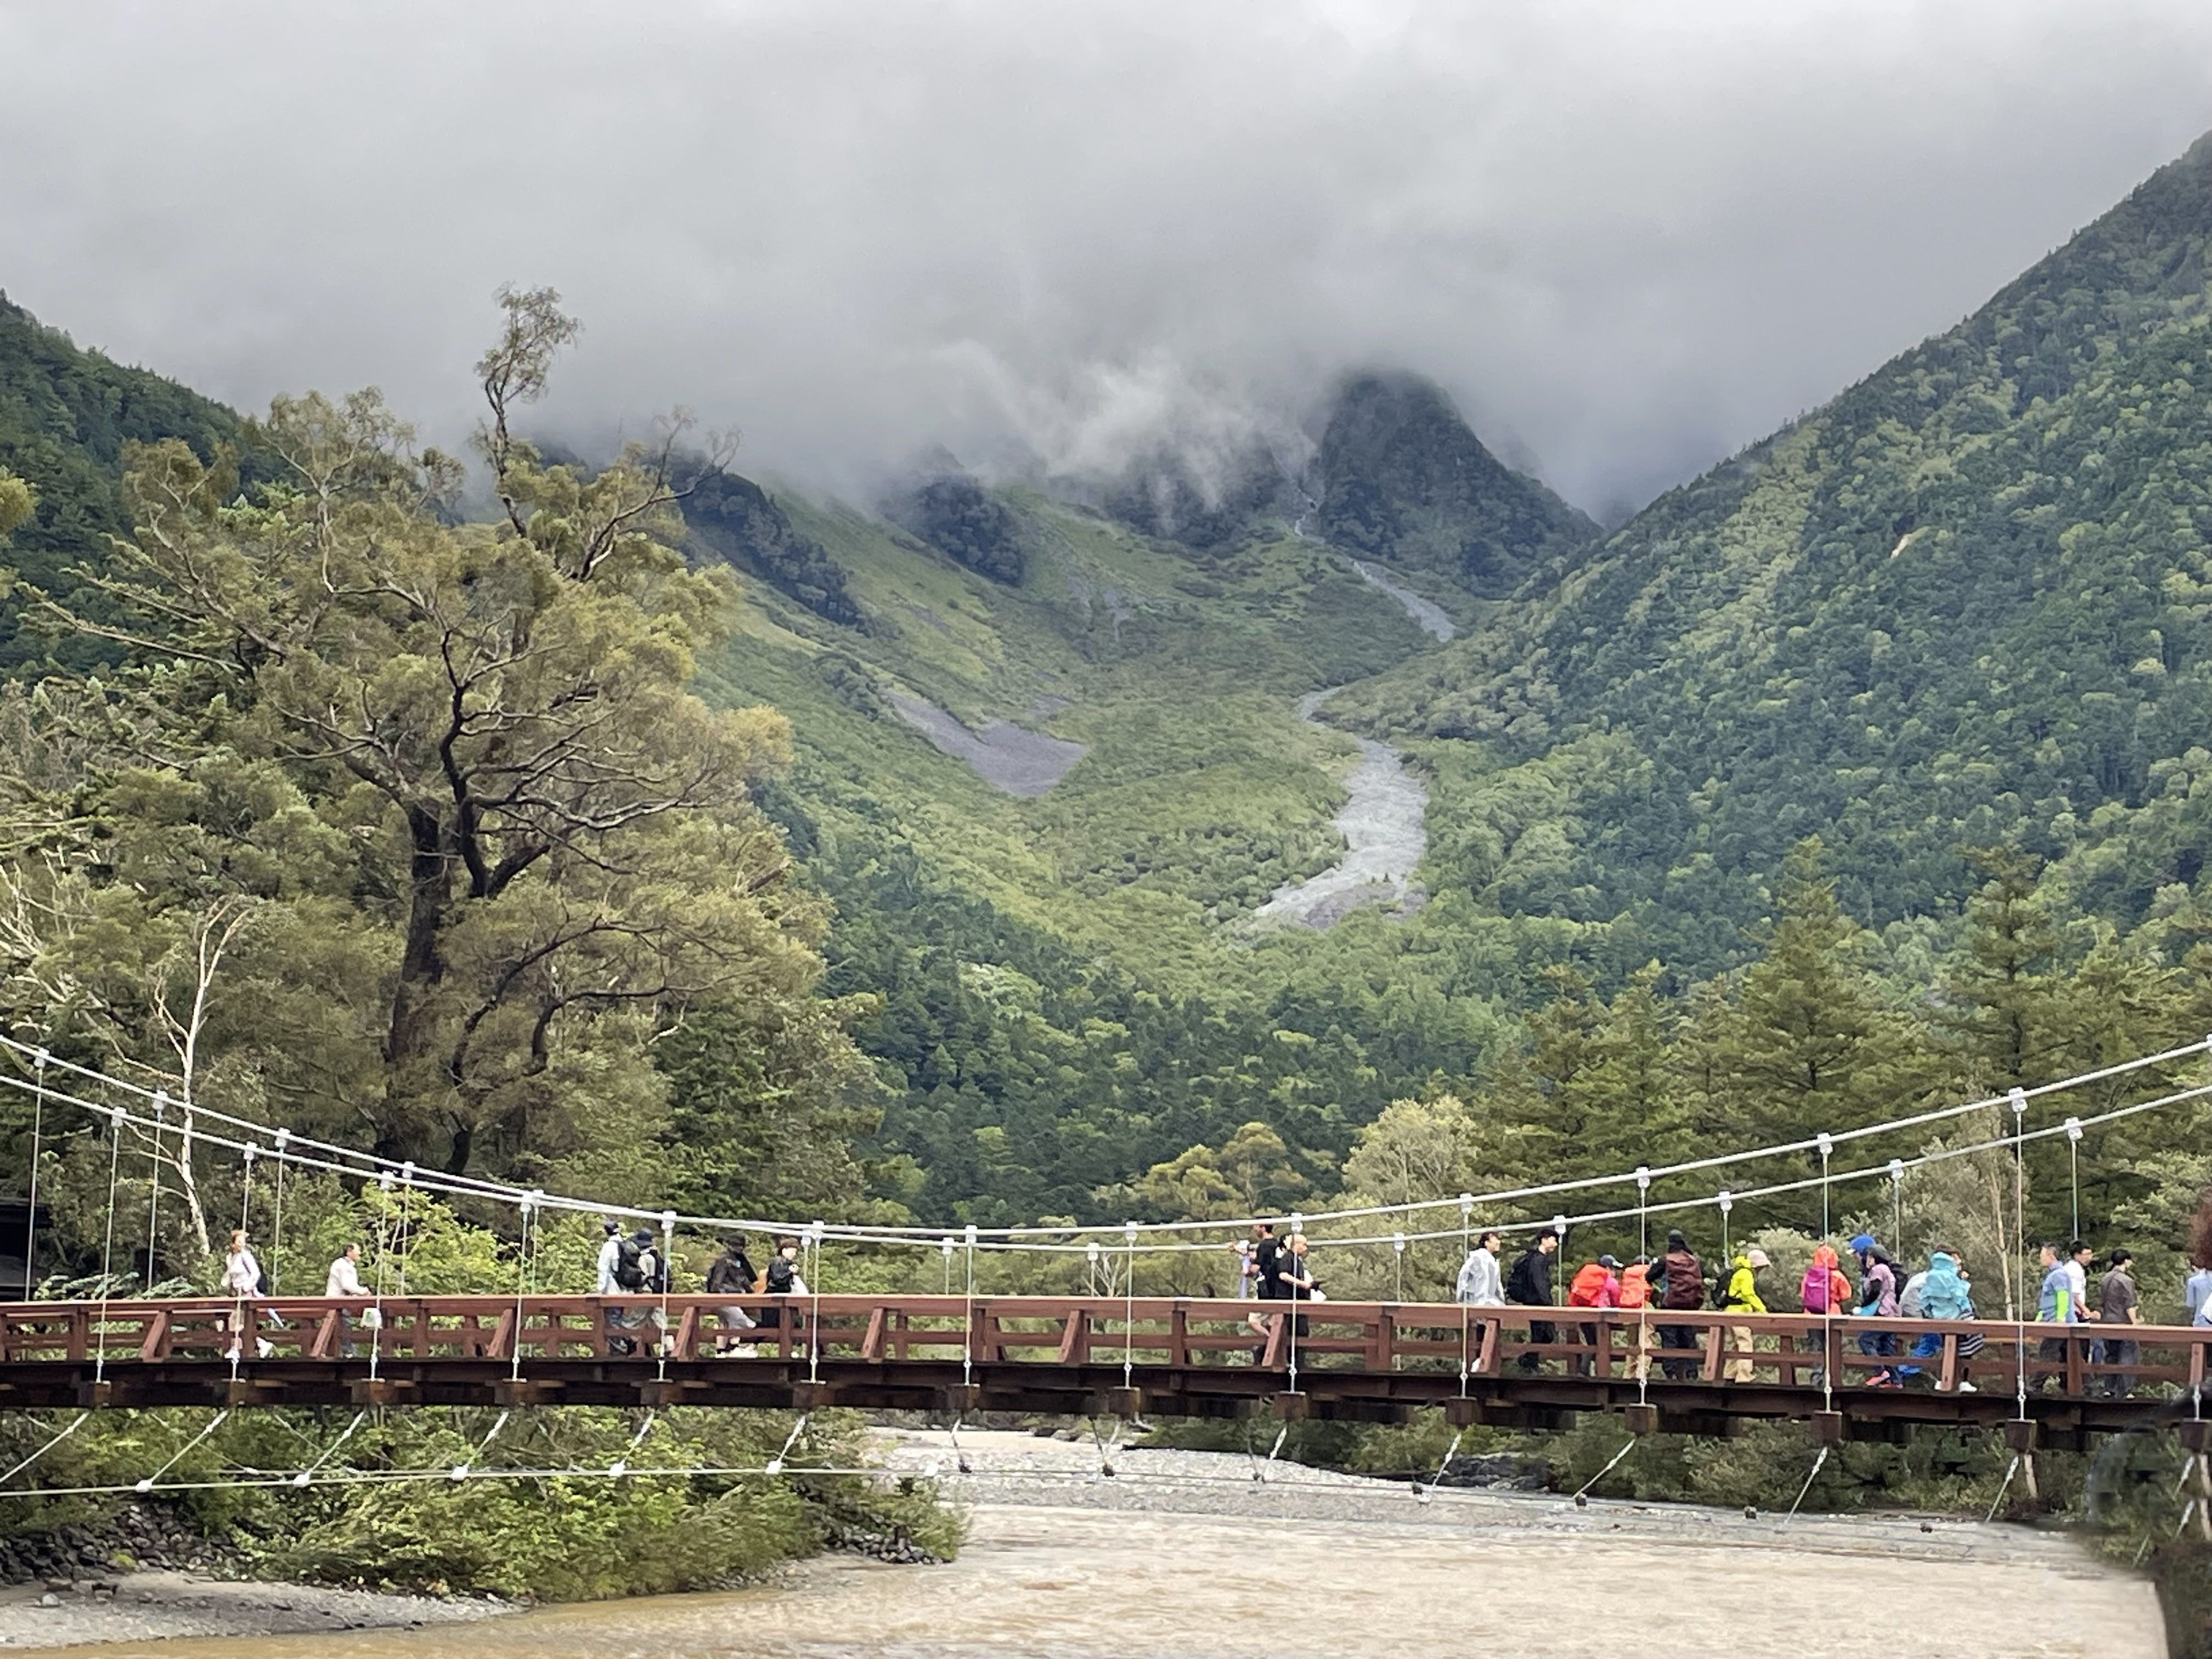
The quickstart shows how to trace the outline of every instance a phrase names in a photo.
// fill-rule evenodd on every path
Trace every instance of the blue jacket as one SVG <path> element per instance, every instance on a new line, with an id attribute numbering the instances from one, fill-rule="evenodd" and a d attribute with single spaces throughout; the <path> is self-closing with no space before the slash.
<path id="1" fill-rule="evenodd" d="M 2199 1269 L 2190 1276 L 2185 1285 L 2185 1301 L 2191 1323 L 2200 1325 L 2212 1325 L 2212 1267 Z"/>
<path id="2" fill-rule="evenodd" d="M 2075 1298 L 2068 1263 L 2062 1261 L 2052 1267 L 2046 1273 L 2042 1282 L 2039 1296 L 2038 1320 L 2042 1322 L 2081 1322 L 2083 1313 Z"/>
<path id="3" fill-rule="evenodd" d="M 1955 1259 L 1944 1252 L 1932 1254 L 1929 1271 L 1923 1281 L 1920 1295 L 1921 1313 L 1923 1317 L 1940 1320 L 1968 1320 L 1976 1317 L 1969 1288 L 1959 1273 Z"/>

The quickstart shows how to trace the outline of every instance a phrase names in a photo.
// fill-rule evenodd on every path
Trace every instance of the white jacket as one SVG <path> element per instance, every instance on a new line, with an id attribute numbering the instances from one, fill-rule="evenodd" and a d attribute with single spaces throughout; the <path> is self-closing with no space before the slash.
<path id="1" fill-rule="evenodd" d="M 1477 1305 L 1504 1305 L 1504 1298 L 1501 1270 L 1496 1255 L 1479 1246 L 1469 1252 L 1458 1276 L 1456 1291 L 1459 1303 Z"/>

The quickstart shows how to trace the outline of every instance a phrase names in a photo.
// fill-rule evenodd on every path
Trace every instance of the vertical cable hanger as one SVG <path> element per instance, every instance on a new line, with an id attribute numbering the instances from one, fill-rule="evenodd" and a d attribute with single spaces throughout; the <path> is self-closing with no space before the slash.
<path id="1" fill-rule="evenodd" d="M 51 1057 L 47 1049 L 42 1047 L 34 1054 L 34 1113 L 30 1158 L 23 1291 L 23 1298 L 27 1303 L 33 1298 L 37 1206 L 41 1152 L 43 1114 L 46 1091 L 46 1070 Z"/>

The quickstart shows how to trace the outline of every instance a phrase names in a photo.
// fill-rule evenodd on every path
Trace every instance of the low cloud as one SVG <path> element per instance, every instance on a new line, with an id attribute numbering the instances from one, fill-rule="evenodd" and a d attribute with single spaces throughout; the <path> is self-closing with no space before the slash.
<path id="1" fill-rule="evenodd" d="M 577 437 L 600 437 L 678 402 L 747 434 L 743 465 L 856 489 L 935 442 L 987 466 L 1099 470 L 1168 434 L 1217 447 L 1251 434 L 1284 443 L 1333 376 L 1359 365 L 1405 365 L 1442 380 L 1492 441 L 1592 511 L 1614 514 L 1761 434 L 1961 314 L 2212 125 L 2212 10 L 2194 0 L 1944 0 L 1944 3 L 1362 3 L 824 0 L 777 4 L 260 5 L 16 7 L 0 14 L 0 286 L 76 337 L 250 407 L 279 390 L 374 383 L 440 436 L 464 428 L 497 283 L 554 283 L 587 325 L 544 418 Z"/>

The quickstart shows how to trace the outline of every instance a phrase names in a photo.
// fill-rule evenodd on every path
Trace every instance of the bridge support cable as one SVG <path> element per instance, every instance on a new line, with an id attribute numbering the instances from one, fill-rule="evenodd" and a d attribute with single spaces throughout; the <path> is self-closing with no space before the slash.
<path id="1" fill-rule="evenodd" d="M 161 1185 L 161 1158 L 164 1139 L 168 1098 L 165 1092 L 157 1092 L 155 1100 L 155 1115 L 150 1150 L 149 1153 L 150 1182 L 147 1251 L 143 1289 L 150 1296 L 155 1279 L 155 1269 L 157 1221 Z"/>
<path id="2" fill-rule="evenodd" d="M 289 1484 L 296 1489 L 305 1490 L 310 1484 L 314 1475 L 352 1436 L 368 1418 L 369 1413 L 365 1409 L 357 1412 L 352 1420 L 338 1437 L 319 1452 L 307 1466 L 289 1478 Z"/>
<path id="3" fill-rule="evenodd" d="M 1831 1448 L 1824 1443 L 1818 1450 L 1811 1469 L 1778 1531 L 1786 1529 L 1796 1518 L 1810 1488 L 1827 1461 Z"/>
<path id="4" fill-rule="evenodd" d="M 802 1411 L 794 1422 L 780 1452 L 764 1466 L 763 1472 L 772 1476 L 783 1473 L 786 1460 L 806 1428 L 811 1413 Z M 963 1460 L 963 1473 L 966 1472 Z"/>
<path id="5" fill-rule="evenodd" d="M 2081 1238 L 2080 1205 L 2079 1150 L 2082 1133 L 2082 1123 L 2077 1116 L 2070 1116 L 2065 1120 L 2064 1127 L 2069 1143 L 2071 1199 L 2069 1242 Z"/>
<path id="6" fill-rule="evenodd" d="M 447 1469 L 447 1478 L 455 1481 L 465 1480 L 472 1472 L 477 1460 L 482 1456 L 508 1421 L 511 1414 L 511 1410 L 502 1409 L 495 1419 L 491 1428 L 466 1458 L 460 1463 Z"/>
<path id="7" fill-rule="evenodd" d="M 2024 1222 L 2025 1201 L 2024 1121 L 2027 1104 L 2025 1091 L 2016 1086 L 2008 1092 L 2014 1123 L 2014 1146 L 2015 1186 L 2014 1268 L 2012 1276 L 2014 1296 L 2016 1374 L 2016 1422 L 2027 1424 L 2027 1365 L 2025 1330 L 2028 1295 L 2028 1255 Z M 2033 1481 L 2032 1467 L 2028 1480 Z"/>
<path id="8" fill-rule="evenodd" d="M 246 1296 L 241 1292 L 234 1309 L 232 1327 L 233 1339 L 228 1353 L 231 1377 L 234 1382 L 238 1380 L 246 1334 Z M 242 1237 L 246 1234 L 250 1216 L 253 1166 L 258 1150 L 249 1143 L 241 1154 L 243 1164 L 240 1231 Z"/>
<path id="9" fill-rule="evenodd" d="M 520 1380 L 524 1334 L 526 1290 L 531 1272 L 532 1234 L 535 1194 L 525 1194 L 518 1202 L 520 1233 L 517 1253 L 517 1276 L 514 1307 L 510 1340 L 510 1383 Z"/>
<path id="10" fill-rule="evenodd" d="M 1466 1431 L 1462 1428 L 1455 1430 L 1434 1476 L 1425 1486 L 1417 1478 L 1411 1483 L 1416 1500 L 1424 1504 L 1429 1503 L 1432 1489 L 1440 1486 Z"/>
<path id="11" fill-rule="evenodd" d="M 976 1341 L 975 1297 L 975 1252 L 978 1232 L 975 1224 L 969 1223 L 965 1230 L 966 1253 L 963 1355 L 963 1393 L 973 1387 L 973 1366 Z"/>
<path id="12" fill-rule="evenodd" d="M 1818 1371 L 1822 1390 L 1822 1410 L 1824 1416 L 1833 1416 L 1834 1363 L 1838 1352 L 1834 1334 L 1835 1307 L 1833 1277 L 1823 1288 L 1822 1363 Z M 1832 1138 L 1823 1131 L 1817 1141 L 1821 1166 L 1821 1243 L 1826 1243 L 1832 1231 L 1831 1194 Z"/>
<path id="13" fill-rule="evenodd" d="M 1133 1390 L 1133 1301 L 1136 1250 L 1139 1224 L 1131 1220 L 1124 1226 L 1127 1246 L 1125 1267 L 1125 1306 L 1123 1369 L 1125 1390 Z"/>
<path id="14" fill-rule="evenodd" d="M 289 1129 L 279 1126 L 271 1138 L 276 1166 L 273 1180 L 273 1222 L 270 1262 L 270 1272 L 272 1285 L 282 1286 L 280 1259 L 283 1252 L 284 1182 L 287 1146 L 291 1135 Z"/>
<path id="15" fill-rule="evenodd" d="M 390 1254 L 389 1236 L 380 1216 L 377 1231 L 377 1260 L 372 1305 L 366 1322 L 370 1328 L 369 1378 L 373 1382 L 379 1378 L 385 1322 L 383 1305 L 388 1257 Z M 393 1189 L 395 1176 L 388 1170 L 378 1177 L 377 1185 L 388 1200 Z"/>
<path id="16" fill-rule="evenodd" d="M 410 1198 L 414 1184 L 416 1167 L 412 1161 L 404 1163 L 398 1178 L 398 1215 L 395 1234 L 395 1260 L 396 1294 L 404 1298 L 406 1294 L 406 1268 L 410 1242 Z"/>
<path id="17" fill-rule="evenodd" d="M 42 1046 L 33 1056 L 35 1079 L 33 1121 L 30 1155 L 23 1290 L 23 1298 L 27 1303 L 33 1298 L 37 1205 L 42 1143 L 43 1115 L 46 1101 L 46 1070 L 51 1056 Z"/>
<path id="18" fill-rule="evenodd" d="M 2062 1091 L 2212 1050 L 2212 1036 L 2171 1050 L 2147 1055 L 2022 1091 L 2029 1098 Z M 329 1152 L 337 1161 L 310 1158 L 307 1162 L 353 1177 L 400 1170 L 398 1161 L 319 1141 L 303 1140 L 300 1144 Z M 1996 1103 L 1978 1100 L 1863 1127 L 1832 1138 L 1839 1141 L 1900 1131 L 1945 1121 Z M 1664 1167 L 1660 1176 L 1684 1174 L 1811 1149 L 1812 1142 L 1799 1141 L 1729 1153 Z M 458 1176 L 416 1184 L 459 1195 L 512 1203 L 520 1192 L 514 1185 Z M 1485 1195 L 1480 1201 L 1503 1202 L 1559 1193 L 1593 1189 L 1624 1182 L 1630 1177 L 1617 1174 L 1587 1177 Z M 1031 1249 L 1080 1250 L 1081 1245 L 1046 1245 L 1028 1241 L 1086 1230 L 1079 1226 L 991 1228 L 992 1237 Z M 855 1224 L 836 1230 L 839 1237 L 872 1243 L 917 1242 L 929 1235 L 910 1227 Z M 1316 1220 L 1341 1220 L 1374 1215 L 1407 1215 L 1450 1204 L 1454 1200 L 1440 1199 L 1331 1212 Z M 695 1217 L 685 1221 L 715 1231 L 796 1231 L 792 1224 L 750 1218 Z M 159 1091 L 55 1058 L 51 1063 L 149 1100 L 167 1098 Z M 552 1207 L 647 1218 L 653 1212 L 563 1197 L 548 1199 Z M 1146 1233 L 1205 1232 L 1231 1224 L 1215 1221 L 1142 1224 Z M 261 1136 L 270 1133 L 266 1126 L 197 1106 L 203 1115 Z M 39 1050 L 12 1038 L 0 1036 L 0 1048 L 33 1063 Z M 29 1089 L 31 1084 L 2 1076 L 0 1082 Z M 2105 1114 L 2086 1121 L 2106 1121 L 2113 1115 Z"/>
<path id="19" fill-rule="evenodd" d="M 210 1421 L 181 1446 L 149 1476 L 142 1478 L 131 1490 L 143 1496 L 153 1492 L 157 1481 L 188 1454 L 208 1438 L 219 1428 L 230 1414 L 229 1409 L 226 1408 L 216 1413 Z"/>
<path id="20" fill-rule="evenodd" d="M 1571 1500 L 1578 1504 L 1583 1501 L 1594 1486 L 1623 1461 L 1638 1443 L 1638 1437 L 1632 1434 L 1606 1463 L 1571 1495 Z"/>
<path id="21" fill-rule="evenodd" d="M 113 1284 L 112 1253 L 119 1179 L 119 1163 L 125 1114 L 124 1108 L 113 1107 L 110 1128 L 111 1147 L 111 1171 L 103 1249 L 100 1302 L 98 1317 L 100 1329 L 94 1376 L 96 1389 L 105 1379 L 108 1308 Z"/>
<path id="22" fill-rule="evenodd" d="M 0 1473 L 0 1488 L 5 1487 L 6 1483 L 29 1468 L 58 1445 L 75 1434 L 91 1416 L 91 1411 L 83 1411 L 70 1423 L 3 1473 Z"/>
<path id="23" fill-rule="evenodd" d="M 811 1270 L 805 1279 L 812 1296 L 808 1333 L 809 1382 L 818 1382 L 822 1346 L 820 1311 L 823 1270 L 822 1249 L 825 1224 L 818 1219 L 811 1224 L 805 1236 L 809 1246 Z M 665 1328 L 667 1316 L 667 1279 L 665 1275 L 662 1317 Z M 659 1376 L 665 1380 L 667 1343 L 664 1342 Z M 672 1212 L 664 1215 L 665 1228 L 673 1231 L 674 1215 Z"/>

